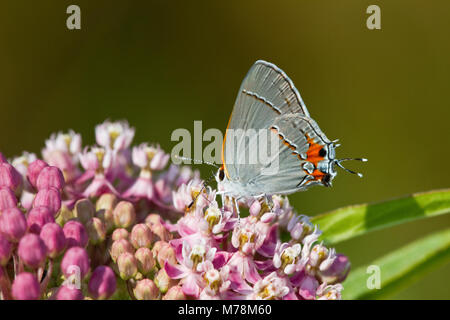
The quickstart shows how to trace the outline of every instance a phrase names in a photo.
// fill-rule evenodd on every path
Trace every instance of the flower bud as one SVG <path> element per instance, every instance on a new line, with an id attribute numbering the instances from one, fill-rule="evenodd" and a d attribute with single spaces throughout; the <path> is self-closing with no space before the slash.
<path id="1" fill-rule="evenodd" d="M 124 239 L 120 239 L 113 242 L 112 247 L 111 245 L 111 250 L 110 254 L 113 261 L 116 262 L 118 257 L 123 253 L 127 252 L 130 253 L 134 254 L 134 250 L 133 247 L 129 241 Z"/>
<path id="2" fill-rule="evenodd" d="M 35 300 L 39 299 L 40 293 L 40 285 L 37 279 L 33 274 L 27 272 L 23 272 L 17 275 L 13 283 L 12 288 L 12 294 L 15 300 Z"/>
<path id="3" fill-rule="evenodd" d="M 11 256 L 12 250 L 12 245 L 6 238 L 6 237 L 1 234 L 0 235 L 0 269 L 2 269 L 1 266 L 5 266 L 8 262 Z"/>
<path id="4" fill-rule="evenodd" d="M 153 237 L 153 235 L 151 231 L 146 224 L 138 224 L 133 227 L 133 228 L 131 232 L 130 239 L 130 241 L 136 249 L 140 248 L 141 247 L 145 247 L 150 248 Z"/>
<path id="5" fill-rule="evenodd" d="M 137 300 L 154 300 L 158 299 L 159 295 L 159 291 L 155 284 L 152 280 L 148 279 L 142 279 L 136 283 L 136 285 L 133 291 L 134 294 Z"/>
<path id="6" fill-rule="evenodd" d="M 113 210 L 117 203 L 117 197 L 113 194 L 109 193 L 105 193 L 100 196 L 96 203 L 96 211 L 105 210 Z"/>
<path id="7" fill-rule="evenodd" d="M 157 235 L 159 239 L 163 241 L 167 241 L 171 239 L 171 236 L 168 230 L 160 223 L 155 223 L 150 226 L 151 231 L 156 235 Z"/>
<path id="8" fill-rule="evenodd" d="M 38 190 L 46 189 L 51 187 L 55 188 L 59 190 L 62 190 L 65 184 L 64 178 L 62 173 L 60 169 L 54 166 L 48 166 L 43 168 L 40 172 L 36 181 L 36 186 Z"/>
<path id="9" fill-rule="evenodd" d="M 187 299 L 183 292 L 181 287 L 177 285 L 172 287 L 171 287 L 163 297 L 162 300 L 185 300 Z"/>
<path id="10" fill-rule="evenodd" d="M 67 244 L 68 248 L 76 246 L 82 247 L 86 247 L 88 243 L 89 239 L 87 232 L 84 226 L 84 225 L 77 221 L 73 220 L 71 220 L 66 223 L 63 228 L 64 234 L 67 240 Z"/>
<path id="11" fill-rule="evenodd" d="M 30 184 L 35 188 L 37 188 L 37 180 L 40 173 L 44 168 L 48 166 L 48 164 L 44 161 L 38 159 L 30 163 L 27 169 L 27 178 Z"/>
<path id="12" fill-rule="evenodd" d="M 73 211 L 74 215 L 81 223 L 86 224 L 90 219 L 94 217 L 95 213 L 95 209 L 93 205 L 90 200 L 86 199 L 80 199 L 75 203 Z"/>
<path id="13" fill-rule="evenodd" d="M 75 218 L 73 212 L 67 206 L 63 205 L 61 206 L 60 212 L 56 218 L 56 222 L 61 226 L 62 226 L 67 222 Z"/>
<path id="14" fill-rule="evenodd" d="M 149 227 L 153 224 L 162 224 L 163 222 L 160 215 L 156 213 L 154 213 L 152 214 L 147 215 L 145 222 Z"/>
<path id="15" fill-rule="evenodd" d="M 89 269 L 89 265 L 90 263 L 87 251 L 83 248 L 79 247 L 72 247 L 66 251 L 63 258 L 61 262 L 61 270 L 67 279 L 73 274 L 80 277 L 79 281 L 88 273 Z"/>
<path id="16" fill-rule="evenodd" d="M 166 261 L 172 264 L 173 265 L 177 264 L 176 255 L 174 248 L 169 244 L 159 250 L 157 257 L 157 260 L 161 268 L 162 267 L 163 267 Z"/>
<path id="17" fill-rule="evenodd" d="M 119 228 L 115 230 L 114 231 L 112 234 L 112 240 L 114 241 L 122 239 L 128 240 L 128 238 L 129 234 L 127 230 L 123 228 Z"/>
<path id="18" fill-rule="evenodd" d="M 128 280 L 136 276 L 137 272 L 138 272 L 137 265 L 137 261 L 133 254 L 132 254 L 128 252 L 121 253 L 117 260 L 117 264 L 120 276 L 123 280 Z"/>
<path id="19" fill-rule="evenodd" d="M 171 287 L 175 286 L 178 282 L 177 280 L 171 279 L 167 274 L 163 267 L 162 269 L 160 269 L 156 275 L 154 280 L 156 285 L 163 294 L 167 292 Z"/>
<path id="20" fill-rule="evenodd" d="M 104 222 L 107 233 L 109 233 L 113 231 L 115 227 L 114 223 L 114 219 L 113 210 L 107 209 L 102 209 L 99 211 L 97 211 L 97 217 L 101 219 Z"/>
<path id="21" fill-rule="evenodd" d="M 18 250 L 18 254 L 22 262 L 26 265 L 31 268 L 38 268 L 44 264 L 47 256 L 47 249 L 45 244 L 41 238 L 38 235 L 29 233 L 22 237 L 19 243 Z"/>
<path id="22" fill-rule="evenodd" d="M 121 228 L 127 228 L 131 226 L 135 221 L 136 215 L 134 207 L 132 203 L 126 201 L 122 201 L 118 203 L 113 212 L 115 226 Z"/>
<path id="23" fill-rule="evenodd" d="M 87 223 L 86 227 L 88 235 L 90 240 L 93 245 L 98 244 L 104 241 L 106 237 L 106 228 L 104 224 L 101 219 L 94 217 Z"/>
<path id="24" fill-rule="evenodd" d="M 55 258 L 64 251 L 65 247 L 66 249 L 67 241 L 63 229 L 59 225 L 55 223 L 48 223 L 43 226 L 40 233 L 40 237 L 44 242 L 47 248 L 47 253 L 50 258 Z"/>
<path id="25" fill-rule="evenodd" d="M 38 234 L 40 233 L 42 227 L 46 224 L 55 222 L 55 220 L 53 214 L 48 207 L 35 207 L 29 211 L 27 219 L 28 230 L 33 233 Z"/>
<path id="26" fill-rule="evenodd" d="M 0 187 L 6 187 L 12 190 L 13 191 L 17 191 L 20 186 L 21 186 L 22 182 L 22 177 L 20 174 L 11 164 L 7 163 L 0 163 Z"/>
<path id="27" fill-rule="evenodd" d="M 62 286 L 58 288 L 53 299 L 58 300 L 83 300 L 84 298 L 82 291 L 74 286 L 70 286 L 62 285 Z"/>
<path id="28" fill-rule="evenodd" d="M 60 208 L 61 208 L 61 196 L 59 190 L 55 188 L 51 187 L 49 188 L 44 188 L 39 190 L 33 202 L 33 207 L 37 207 L 44 206 L 49 208 L 55 217 Z"/>
<path id="29" fill-rule="evenodd" d="M 163 241 L 156 241 L 153 246 L 152 248 L 152 252 L 155 259 L 157 257 L 160 250 L 167 245 L 170 245 L 167 242 Z"/>
<path id="30" fill-rule="evenodd" d="M 6 157 L 0 152 L 0 163 L 6 163 L 7 161 Z"/>
<path id="31" fill-rule="evenodd" d="M 25 233 L 27 229 L 27 223 L 24 214 L 17 208 L 9 208 L 4 210 L 3 210 L 0 216 L 0 233 L 3 233 L 6 238 L 10 241 L 15 243 L 19 241 L 20 239 Z"/>
<path id="32" fill-rule="evenodd" d="M 106 266 L 98 266 L 94 271 L 89 281 L 88 288 L 89 292 L 94 299 L 104 300 L 109 298 L 113 295 L 116 290 L 116 278 L 114 272 L 110 267 Z"/>
<path id="33" fill-rule="evenodd" d="M 9 208 L 13 208 L 17 206 L 17 199 L 13 191 L 6 187 L 0 187 L 0 211 L 2 211 Z"/>
<path id="34" fill-rule="evenodd" d="M 335 259 L 329 268 L 323 271 L 319 271 L 319 276 L 322 282 L 326 282 L 329 284 L 339 283 L 344 281 L 348 274 L 350 270 L 351 266 L 349 259 L 345 255 L 341 254 L 337 254 Z"/>
<path id="35" fill-rule="evenodd" d="M 138 269 L 141 274 L 146 275 L 150 273 L 153 269 L 155 266 L 155 261 L 153 255 L 153 254 L 150 249 L 143 247 L 137 250 L 135 254 L 135 257 L 137 261 Z"/>

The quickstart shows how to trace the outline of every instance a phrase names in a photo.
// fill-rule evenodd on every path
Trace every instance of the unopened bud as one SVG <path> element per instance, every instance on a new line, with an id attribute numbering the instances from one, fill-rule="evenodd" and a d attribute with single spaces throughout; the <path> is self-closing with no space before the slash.
<path id="1" fill-rule="evenodd" d="M 84 298 L 82 291 L 73 286 L 69 286 L 63 285 L 59 288 L 58 288 L 53 298 L 51 299 L 60 300 L 83 300 Z"/>
<path id="2" fill-rule="evenodd" d="M 140 273 L 144 275 L 144 276 L 149 274 L 153 269 L 155 266 L 155 261 L 153 257 L 153 254 L 150 249 L 143 247 L 137 250 L 135 254 L 135 257 L 137 261 L 138 265 L 138 269 Z"/>
<path id="3" fill-rule="evenodd" d="M 22 177 L 20 174 L 11 164 L 7 163 L 0 163 L 0 187 L 6 187 L 12 190 L 13 191 L 17 191 L 22 184 Z"/>
<path id="4" fill-rule="evenodd" d="M 168 241 L 171 239 L 171 235 L 167 229 L 165 228 L 163 224 L 159 223 L 155 223 L 150 226 L 151 231 L 161 240 L 164 241 Z"/>
<path id="5" fill-rule="evenodd" d="M 130 235 L 130 240 L 134 247 L 137 249 L 141 247 L 145 247 L 150 248 L 153 237 L 153 235 L 151 231 L 146 224 L 138 224 L 133 227 L 133 228 Z"/>
<path id="6" fill-rule="evenodd" d="M 138 271 L 137 266 L 137 261 L 133 254 L 132 254 L 128 252 L 121 253 L 117 260 L 117 266 L 119 271 L 120 277 L 124 280 L 128 280 L 136 276 Z"/>
<path id="7" fill-rule="evenodd" d="M 82 223 L 85 224 L 92 218 L 93 218 L 95 214 L 95 210 L 94 206 L 89 199 L 80 199 L 75 203 L 73 211 L 74 216 Z"/>
<path id="8" fill-rule="evenodd" d="M 114 222 L 116 226 L 116 227 L 123 228 L 127 228 L 131 226 L 135 221 L 136 217 L 136 215 L 134 207 L 132 203 L 127 201 L 120 201 L 114 209 L 113 213 L 114 217 Z"/>
<path id="9" fill-rule="evenodd" d="M 115 227 L 114 223 L 114 219 L 113 210 L 109 209 L 102 209 L 98 211 L 97 212 L 97 217 L 101 219 L 104 223 L 108 234 L 109 233 L 113 231 Z"/>
<path id="10" fill-rule="evenodd" d="M 47 248 L 45 244 L 39 236 L 31 233 L 26 235 L 20 240 L 18 248 L 18 254 L 22 262 L 27 266 L 34 269 L 40 267 L 45 263 L 47 255 Z"/>
<path id="11" fill-rule="evenodd" d="M 117 203 L 117 197 L 113 194 L 109 193 L 105 193 L 100 196 L 96 203 L 96 211 L 105 210 L 113 210 Z"/>
<path id="12" fill-rule="evenodd" d="M 21 272 L 23 273 L 18 274 L 15 279 L 12 286 L 12 293 L 13 297 L 17 300 L 37 300 L 40 295 L 40 285 L 35 275 L 31 273 L 25 272 Z"/>
<path id="13" fill-rule="evenodd" d="M 106 228 L 104 224 L 101 219 L 94 217 L 90 219 L 86 225 L 87 232 L 89 236 L 89 238 L 92 244 L 98 244 L 104 241 L 106 237 Z"/>
<path id="14" fill-rule="evenodd" d="M 2 211 L 0 215 L 0 232 L 10 241 L 15 243 L 19 241 L 22 236 L 24 235 L 27 230 L 27 223 L 24 214 L 17 208 L 9 208 Z"/>
<path id="15" fill-rule="evenodd" d="M 2 269 L 1 266 L 5 266 L 8 263 L 11 256 L 12 250 L 12 244 L 7 240 L 5 236 L 3 236 L 0 232 L 0 269 Z"/>
<path id="16" fill-rule="evenodd" d="M 135 296 L 137 300 L 154 300 L 158 299 L 159 295 L 159 291 L 155 284 L 152 280 L 148 279 L 144 279 L 137 282 L 135 287 L 133 291 Z"/>
<path id="17" fill-rule="evenodd" d="M 67 242 L 63 229 L 59 225 L 55 223 L 48 223 L 43 226 L 40 232 L 40 237 L 46 245 L 48 252 L 49 257 L 55 258 L 61 254 L 64 250 L 66 248 Z"/>
<path id="18" fill-rule="evenodd" d="M 67 250 L 61 262 L 61 270 L 67 279 L 68 278 L 73 275 L 81 277 L 77 280 L 80 280 L 84 278 L 88 272 L 90 263 L 89 258 L 87 251 L 83 248 L 79 247 L 72 247 Z"/>
<path id="19" fill-rule="evenodd" d="M 2 211 L 9 208 L 13 208 L 17 206 L 17 199 L 13 191 L 6 187 L 0 187 L 0 211 Z"/>
<path id="20" fill-rule="evenodd" d="M 54 216 L 50 209 L 46 207 L 35 207 L 29 211 L 27 219 L 28 230 L 33 233 L 38 234 L 40 233 L 42 227 L 46 224 L 55 222 Z"/>
<path id="21" fill-rule="evenodd" d="M 117 230 L 116 228 L 112 234 L 112 240 L 114 241 L 122 239 L 128 240 L 129 234 L 129 233 L 126 229 L 122 228 L 118 228 Z"/>
<path id="22" fill-rule="evenodd" d="M 176 255 L 174 248 L 169 244 L 160 249 L 158 253 L 157 260 L 159 264 L 160 267 L 163 267 L 166 261 L 173 265 L 177 264 Z"/>
<path id="23" fill-rule="evenodd" d="M 44 168 L 48 166 L 48 164 L 44 161 L 38 159 L 30 163 L 27 169 L 27 178 L 30 184 L 35 188 L 37 188 L 37 180 L 39 176 L 39 175 Z"/>
<path id="24" fill-rule="evenodd" d="M 64 233 L 67 240 L 67 244 L 68 248 L 77 246 L 79 247 L 83 247 L 83 248 L 87 246 L 89 239 L 87 232 L 84 226 L 84 225 L 77 221 L 73 220 L 71 220 L 66 223 L 63 228 Z"/>
<path id="25" fill-rule="evenodd" d="M 162 269 L 160 269 L 155 277 L 155 283 L 159 289 L 163 294 L 167 292 L 171 287 L 175 286 L 178 282 L 177 280 L 171 279 L 167 274 L 163 267 Z"/>
<path id="26" fill-rule="evenodd" d="M 107 299 L 113 295 L 116 290 L 116 277 L 113 270 L 107 266 L 98 266 L 94 271 L 89 281 L 88 288 L 89 292 L 92 296 L 94 298 L 99 300 L 103 300 Z"/>
<path id="27" fill-rule="evenodd" d="M 126 252 L 134 254 L 134 249 L 130 242 L 129 241 L 124 239 L 119 239 L 121 240 L 117 240 L 112 243 L 111 250 L 110 254 L 113 261 L 116 262 L 118 258 L 121 254 Z"/>
<path id="28" fill-rule="evenodd" d="M 162 300 L 185 300 L 187 299 L 182 290 L 181 286 L 176 285 L 176 286 L 171 287 L 163 297 Z"/>
<path id="29" fill-rule="evenodd" d="M 62 190 L 65 184 L 64 178 L 62 173 L 60 169 L 54 166 L 47 166 L 42 169 L 39 174 L 36 182 L 36 186 L 38 190 L 44 189 L 52 187 L 58 189 L 58 190 Z"/>
<path id="30" fill-rule="evenodd" d="M 61 207 L 61 196 L 59 190 L 55 188 L 51 187 L 50 188 L 46 188 L 40 189 L 35 198 L 33 202 L 33 207 L 37 207 L 44 206 L 49 208 L 52 212 L 54 216 L 56 216 Z"/>

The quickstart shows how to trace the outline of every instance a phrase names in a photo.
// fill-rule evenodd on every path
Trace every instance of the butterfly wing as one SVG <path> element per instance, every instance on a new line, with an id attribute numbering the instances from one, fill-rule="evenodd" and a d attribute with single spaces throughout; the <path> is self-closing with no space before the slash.
<path id="1" fill-rule="evenodd" d="M 264 174 L 255 175 L 248 183 L 261 189 L 261 193 L 268 194 L 286 194 L 302 190 L 314 185 L 321 184 L 326 186 L 330 185 L 332 180 L 336 174 L 333 161 L 335 156 L 334 145 L 324 134 L 313 119 L 296 114 L 288 114 L 276 118 L 270 128 L 273 133 L 279 139 L 279 149 L 278 158 L 266 166 L 278 169 L 270 175 Z M 262 171 L 267 168 L 262 168 L 261 173 Z"/>
<path id="2" fill-rule="evenodd" d="M 224 165 L 225 173 L 230 180 L 240 179 L 242 181 L 246 181 L 249 177 L 253 177 L 262 167 L 257 164 L 250 164 L 249 158 L 252 151 L 250 147 L 252 144 L 252 139 L 248 136 L 252 134 L 251 130 L 267 129 L 274 121 L 277 117 L 287 114 L 298 114 L 304 116 L 309 117 L 308 111 L 299 93 L 291 80 L 283 71 L 273 64 L 260 60 L 259 59 L 251 68 L 242 82 L 229 122 L 223 144 L 222 153 L 222 160 Z"/>

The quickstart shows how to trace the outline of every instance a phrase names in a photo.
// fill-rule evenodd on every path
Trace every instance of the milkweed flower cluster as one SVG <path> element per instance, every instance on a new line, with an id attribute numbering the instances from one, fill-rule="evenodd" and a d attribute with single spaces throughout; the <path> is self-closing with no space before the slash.
<path id="1" fill-rule="evenodd" d="M 350 264 L 346 256 L 339 254 L 319 241 L 320 231 L 307 217 L 296 213 L 286 197 L 272 196 L 269 202 L 261 199 L 249 199 L 237 202 L 243 214 L 240 218 L 232 199 L 217 195 L 215 190 L 203 183 L 198 172 L 187 166 L 169 165 L 169 155 L 157 145 L 144 143 L 132 146 L 135 130 L 125 122 L 106 122 L 95 127 L 96 146 L 83 146 L 81 135 L 72 131 L 50 135 L 42 152 L 42 157 L 26 152 L 8 161 L 0 152 L 0 289 L 2 299 L 139 299 L 278 299 L 293 300 L 340 299 L 343 281 L 349 272 Z"/>

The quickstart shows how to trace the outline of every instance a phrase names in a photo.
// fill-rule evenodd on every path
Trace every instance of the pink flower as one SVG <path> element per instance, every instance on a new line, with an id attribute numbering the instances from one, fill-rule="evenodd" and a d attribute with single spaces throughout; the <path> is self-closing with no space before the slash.
<path id="1" fill-rule="evenodd" d="M 229 292 L 231 281 L 227 278 L 229 278 L 230 269 L 229 266 L 224 266 L 219 270 L 215 269 L 211 262 L 207 261 L 204 265 L 204 272 L 202 276 L 204 283 L 204 287 L 200 294 L 199 298 L 202 300 L 211 300 L 226 299 L 230 298 L 231 292 Z"/>
<path id="2" fill-rule="evenodd" d="M 287 275 L 290 275 L 297 271 L 303 270 L 304 265 L 302 265 L 301 254 L 301 244 L 297 243 L 291 246 L 289 243 L 278 244 L 275 254 L 273 258 L 273 264 L 275 268 L 280 268 L 282 272 Z"/>
<path id="3" fill-rule="evenodd" d="M 280 278 L 275 271 L 264 278 L 260 280 L 255 284 L 253 288 L 253 292 L 247 296 L 247 299 L 256 300 L 267 300 L 284 299 L 289 294 L 290 290 L 289 285 L 285 278 Z"/>
<path id="4" fill-rule="evenodd" d="M 86 171 L 79 179 L 78 184 L 93 177 L 95 177 L 82 194 L 86 197 L 91 197 L 98 196 L 104 193 L 109 193 L 118 194 L 114 187 L 107 179 L 105 175 L 112 166 L 114 158 L 112 151 L 101 148 L 93 147 L 91 149 L 85 148 L 82 154 L 79 155 L 81 164 Z"/>
<path id="5" fill-rule="evenodd" d="M 198 298 L 201 291 L 200 282 L 201 284 L 201 274 L 204 270 L 204 264 L 208 261 L 212 263 L 217 249 L 209 246 L 203 238 L 194 239 L 191 244 L 185 241 L 176 249 L 177 253 L 177 260 L 180 265 L 174 266 L 167 262 L 164 265 L 165 270 L 171 279 L 182 279 L 181 281 L 184 294 Z"/>
<path id="6" fill-rule="evenodd" d="M 64 187 L 65 183 L 63 175 L 61 171 L 59 168 L 52 166 L 48 166 L 44 168 L 43 168 L 39 174 L 39 175 L 36 182 L 36 186 L 38 190 L 53 187 L 60 190 Z"/>
<path id="7" fill-rule="evenodd" d="M 53 165 L 52 160 L 55 151 L 64 153 L 70 156 L 74 164 L 78 164 L 78 158 L 76 155 L 81 152 L 81 135 L 76 133 L 70 129 L 68 133 L 64 133 L 60 132 L 52 134 L 49 139 L 47 139 L 45 143 L 45 147 L 42 151 L 43 158 L 47 161 Z"/>
<path id="8" fill-rule="evenodd" d="M 317 300 L 341 300 L 342 296 L 341 295 L 341 291 L 343 290 L 343 286 L 341 284 L 329 285 L 325 282 L 321 284 L 316 293 L 317 295 Z"/>
<path id="9" fill-rule="evenodd" d="M 97 144 L 107 149 L 118 151 L 128 148 L 132 141 L 134 137 L 135 132 L 134 128 L 130 128 L 128 122 L 124 121 L 111 122 L 107 119 L 103 124 L 97 125 L 95 129 L 95 133 Z"/>

